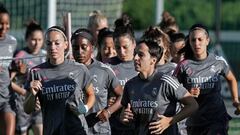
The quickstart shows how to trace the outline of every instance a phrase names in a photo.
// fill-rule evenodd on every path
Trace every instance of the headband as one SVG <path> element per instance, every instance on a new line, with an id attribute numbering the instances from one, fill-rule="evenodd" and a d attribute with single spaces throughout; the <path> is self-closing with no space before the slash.
<path id="1" fill-rule="evenodd" d="M 57 28 L 52 28 L 54 27 L 50 28 L 49 28 L 46 33 L 50 32 L 51 31 L 56 31 L 62 34 L 66 42 L 67 40 L 67 38 L 64 32 L 61 30 Z M 45 36 L 46 38 L 47 33 Z"/>
<path id="2" fill-rule="evenodd" d="M 91 42 L 92 45 L 94 45 L 94 39 L 93 35 L 85 31 L 77 31 L 73 33 L 72 38 L 71 40 L 75 39 L 78 35 L 79 36 L 83 37 L 87 39 Z"/>

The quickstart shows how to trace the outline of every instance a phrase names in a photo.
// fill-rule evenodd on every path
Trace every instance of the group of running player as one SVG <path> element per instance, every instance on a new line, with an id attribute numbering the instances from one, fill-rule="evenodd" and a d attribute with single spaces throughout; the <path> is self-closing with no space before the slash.
<path id="1" fill-rule="evenodd" d="M 221 76 L 225 77 L 231 90 L 233 105 L 236 109 L 236 114 L 240 114 L 240 107 L 237 82 L 229 66 L 224 58 L 213 54 L 207 51 L 210 40 L 208 28 L 202 24 L 195 24 L 190 28 L 187 36 L 180 32 L 173 17 L 167 12 L 163 13 L 163 19 L 160 25 L 147 28 L 138 43 L 135 37 L 131 19 L 125 14 L 115 21 L 114 31 L 108 27 L 107 19 L 100 11 L 95 11 L 91 14 L 87 28 L 80 28 L 73 32 L 69 44 L 64 27 L 54 26 L 47 29 L 45 33 L 39 24 L 33 20 L 28 23 L 25 36 L 26 48 L 16 51 L 17 43 L 15 38 L 7 33 L 10 26 L 10 15 L 2 4 L 0 10 L 0 125 L 0 135 L 26 135 L 30 127 L 36 135 L 82 135 L 86 134 L 107 135 L 146 135 L 150 134 L 173 135 L 227 135 L 228 123 L 231 118 L 228 114 L 220 93 L 221 89 Z M 73 59 L 67 59 L 66 54 L 71 44 Z M 44 43 L 46 50 L 42 49 Z"/>

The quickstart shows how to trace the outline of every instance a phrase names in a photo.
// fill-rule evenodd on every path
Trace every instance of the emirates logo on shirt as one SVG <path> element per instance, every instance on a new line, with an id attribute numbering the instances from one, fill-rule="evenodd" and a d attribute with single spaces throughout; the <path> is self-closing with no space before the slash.
<path id="1" fill-rule="evenodd" d="M 62 79 L 60 80 L 56 80 L 44 82 L 41 84 L 43 85 L 42 87 L 41 94 L 45 100 L 51 101 L 54 100 L 59 100 L 68 98 L 71 94 L 72 93 L 73 93 L 76 88 L 76 83 L 72 81 L 69 79 Z"/>
<path id="2" fill-rule="evenodd" d="M 137 99 L 139 100 L 131 100 L 130 103 L 134 112 L 134 113 L 139 114 L 153 114 L 154 111 L 153 110 L 158 107 L 158 101 L 143 100 Z"/>

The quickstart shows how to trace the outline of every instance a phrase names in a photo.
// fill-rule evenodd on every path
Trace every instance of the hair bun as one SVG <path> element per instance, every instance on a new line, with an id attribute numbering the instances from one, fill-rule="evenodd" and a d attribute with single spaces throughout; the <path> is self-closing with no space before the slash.
<path id="1" fill-rule="evenodd" d="M 122 18 L 120 18 L 115 21 L 115 26 L 116 28 L 121 27 L 128 27 L 132 28 L 132 22 L 130 17 L 125 13 L 123 13 L 121 17 Z"/>

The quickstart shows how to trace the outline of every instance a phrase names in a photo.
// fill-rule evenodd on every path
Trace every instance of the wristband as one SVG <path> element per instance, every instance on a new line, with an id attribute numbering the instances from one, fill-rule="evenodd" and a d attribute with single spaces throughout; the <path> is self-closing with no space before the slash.
<path id="1" fill-rule="evenodd" d="M 89 106 L 85 105 L 84 106 L 86 110 L 86 114 L 89 110 L 88 107 Z"/>

